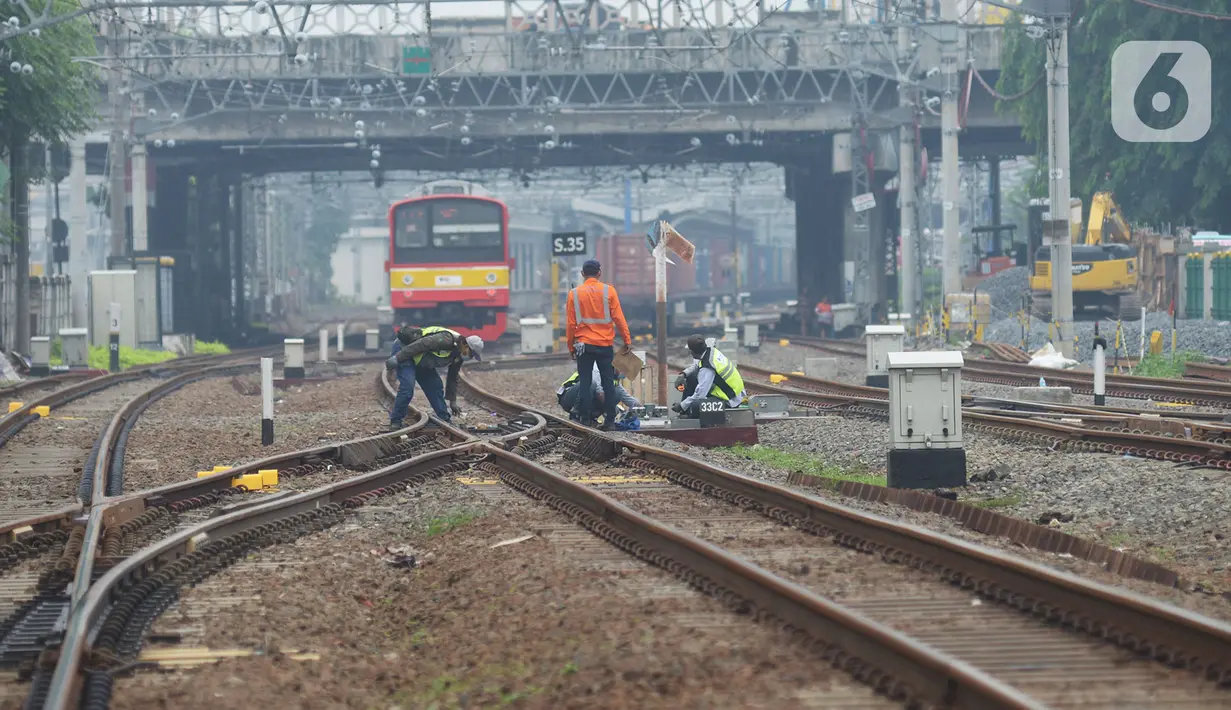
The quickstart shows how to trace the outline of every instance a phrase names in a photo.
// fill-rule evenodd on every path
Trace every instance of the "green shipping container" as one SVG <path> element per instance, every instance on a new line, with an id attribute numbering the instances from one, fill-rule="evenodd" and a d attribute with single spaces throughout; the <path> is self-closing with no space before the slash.
<path id="1" fill-rule="evenodd" d="M 1186 265 L 1186 299 L 1185 316 L 1189 319 L 1200 319 L 1204 317 L 1204 277 L 1203 260 L 1201 254 L 1189 254 Z"/>
<path id="2" fill-rule="evenodd" d="M 1224 320 L 1231 319 L 1231 252 L 1226 252 L 1215 255 L 1212 260 L 1213 296 L 1212 314 L 1215 319 Z"/>

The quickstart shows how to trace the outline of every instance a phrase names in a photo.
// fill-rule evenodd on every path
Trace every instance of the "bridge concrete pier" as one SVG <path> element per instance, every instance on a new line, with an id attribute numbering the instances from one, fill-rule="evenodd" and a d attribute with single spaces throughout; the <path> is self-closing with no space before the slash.
<path id="1" fill-rule="evenodd" d="M 875 176 L 877 204 L 869 216 L 868 229 L 857 233 L 854 227 L 854 212 L 851 201 L 851 180 L 848 173 L 834 173 L 826 160 L 809 166 L 785 166 L 788 198 L 794 201 L 796 221 L 797 285 L 800 300 L 811 314 L 811 306 L 826 296 L 833 303 L 851 302 L 860 305 L 860 317 L 869 318 L 875 305 L 881 317 L 886 313 L 887 300 L 893 297 L 885 267 L 888 252 L 894 244 L 890 235 L 896 231 L 895 194 L 880 190 L 887 178 L 878 171 Z"/>
<path id="2" fill-rule="evenodd" d="M 160 171 L 155 206 L 151 211 L 148 255 L 175 258 L 173 297 L 174 328 L 178 332 L 194 332 L 198 339 L 232 341 L 242 338 L 247 333 L 249 320 L 244 292 L 245 287 L 242 260 L 244 199 L 242 176 L 236 173 L 202 168 L 165 168 Z"/>

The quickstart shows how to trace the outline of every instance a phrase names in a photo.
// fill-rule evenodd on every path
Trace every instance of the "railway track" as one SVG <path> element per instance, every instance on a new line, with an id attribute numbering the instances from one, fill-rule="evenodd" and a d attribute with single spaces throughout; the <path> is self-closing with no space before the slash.
<path id="1" fill-rule="evenodd" d="M 1231 409 L 1231 381 L 1210 380 L 1197 384 L 1177 380 L 1108 374 L 1106 378 L 1106 395 L 1112 397 L 1213 407 Z M 967 359 L 963 367 L 963 378 L 977 382 L 1010 386 L 1034 386 L 1042 376 L 1051 386 L 1070 387 L 1074 394 L 1093 395 L 1093 373 L 1033 367 L 1026 363 L 976 359 Z M 845 341 L 834 341 L 795 337 L 791 342 L 841 355 L 863 357 L 866 351 L 862 345 Z"/>
<path id="2" fill-rule="evenodd" d="M 480 440 L 462 430 L 422 417 L 410 430 L 351 442 L 314 454 L 348 466 L 381 467 L 307 492 L 244 500 L 213 517 L 164 537 L 115 563 L 90 588 L 72 617 L 52 681 L 33 708 L 105 707 L 115 672 L 130 663 L 151 620 L 173 603 L 180 586 L 196 583 L 252 551 L 337 524 L 350 510 L 434 478 L 476 473 L 494 477 L 556 510 L 599 537 L 755 618 L 786 628 L 822 658 L 900 702 L 975 708 L 1030 708 L 1072 704 L 1076 700 L 1113 707 L 1135 700 L 1192 706 L 1225 706 L 1231 674 L 1231 630 L 1226 625 L 916 528 L 867 515 L 637 443 L 616 440 L 542 412 L 533 412 L 543 425 Z M 111 502 L 91 511 L 92 529 L 136 524 L 177 501 L 183 505 L 231 482 L 206 478 Z M 548 466 L 584 473 L 613 472 L 658 479 L 659 486 L 607 495 Z M 466 383 L 465 396 L 505 418 L 528 409 Z M 868 586 L 844 596 L 821 569 L 855 569 Z M 298 452 L 247 467 L 301 465 L 310 452 Z M 408 441 L 427 437 L 439 447 L 425 452 L 404 450 Z M 837 544 L 818 546 L 817 536 Z M 704 530 L 705 518 L 719 527 Z"/>
<path id="3" fill-rule="evenodd" d="M 1185 365 L 1185 377 L 1231 383 L 1231 367 L 1208 363 L 1188 362 Z"/>
<path id="4" fill-rule="evenodd" d="M 1001 407 L 1021 404 L 990 400 L 988 406 L 978 406 L 979 400 L 973 398 L 970 405 L 963 407 L 963 425 L 976 432 L 1046 446 L 1061 451 L 1082 451 L 1135 456 L 1231 470 L 1231 428 L 1219 423 L 1145 418 L 1134 415 L 1112 415 L 1093 409 L 1063 408 L 1019 411 Z M 838 414 L 866 416 L 883 419 L 889 417 L 887 392 L 880 389 L 846 385 L 792 375 L 789 388 L 745 378 L 750 392 L 783 395 L 794 404 L 811 410 Z M 741 373 L 768 380 L 770 371 L 740 364 Z"/>
<path id="5" fill-rule="evenodd" d="M 80 555 L 89 538 L 85 517 L 96 505 L 123 492 L 123 463 L 128 435 L 147 406 L 185 386 L 204 379 L 258 371 L 259 357 L 272 355 L 281 348 L 273 346 L 235 352 L 224 356 L 193 356 L 114 374 L 92 372 L 51 379 L 50 387 L 29 383 L 29 391 L 52 390 L 0 420 L 0 470 L 0 484 L 10 489 L 0 523 L 8 542 L 0 546 L 0 661 L 0 668 L 17 670 L 1 677 L 0 698 L 24 692 L 34 664 L 50 638 L 61 632 L 67 611 L 89 584 L 72 584 L 83 563 Z M 37 498 L 22 498 L 22 490 L 37 494 Z"/>

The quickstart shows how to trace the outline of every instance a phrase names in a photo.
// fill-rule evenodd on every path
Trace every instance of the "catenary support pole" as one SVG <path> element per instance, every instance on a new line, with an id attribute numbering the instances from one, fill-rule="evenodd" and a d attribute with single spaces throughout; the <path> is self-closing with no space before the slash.
<path id="1" fill-rule="evenodd" d="M 942 23 L 953 23 L 951 34 L 942 45 L 941 69 L 944 80 L 944 90 L 941 97 L 942 117 L 942 216 L 942 281 L 943 287 L 942 298 L 961 291 L 961 277 L 962 265 L 959 228 L 960 176 L 958 125 L 959 82 L 958 69 L 959 34 L 957 0 L 941 0 Z"/>
<path id="2" fill-rule="evenodd" d="M 917 244 L 915 168 L 917 161 L 915 155 L 915 127 L 913 121 L 908 121 L 899 128 L 899 188 L 901 247 L 901 260 L 899 290 L 899 312 L 909 314 L 914 319 L 916 307 L 915 292 L 915 266 L 917 259 Z M 898 29 L 898 43 L 899 61 L 909 65 L 907 57 L 911 52 L 912 27 L 904 26 Z M 914 105 L 913 90 L 900 86 L 900 106 L 913 109 Z M 914 18 L 900 15 L 900 22 L 908 22 Z"/>
<path id="3" fill-rule="evenodd" d="M 126 188 L 127 152 L 125 136 L 130 110 L 126 111 L 129 99 L 127 94 L 122 92 L 122 69 L 119 55 L 121 43 L 122 21 L 110 21 L 111 39 L 111 58 L 113 65 L 108 74 L 108 101 L 110 109 L 110 133 L 107 160 L 110 181 L 108 189 L 110 204 L 110 256 L 123 256 L 127 250 Z"/>
<path id="4" fill-rule="evenodd" d="M 273 444 L 274 440 L 273 413 L 273 358 L 261 358 L 261 380 L 262 410 L 261 433 L 262 446 L 268 446 Z"/>
<path id="5" fill-rule="evenodd" d="M 667 307 L 666 300 L 667 288 L 666 265 L 666 245 L 660 242 L 654 249 L 655 266 L 656 322 L 655 336 L 656 340 L 657 378 L 656 401 L 659 406 L 667 406 Z"/>
<path id="6" fill-rule="evenodd" d="M 1051 24 L 1046 44 L 1048 89 L 1049 183 L 1050 218 L 1045 230 L 1045 238 L 1050 240 L 1052 284 L 1052 320 L 1057 324 L 1057 338 L 1062 354 L 1072 359 L 1075 350 L 1073 320 L 1071 207 L 1068 72 L 1068 16 L 1049 19 Z"/>

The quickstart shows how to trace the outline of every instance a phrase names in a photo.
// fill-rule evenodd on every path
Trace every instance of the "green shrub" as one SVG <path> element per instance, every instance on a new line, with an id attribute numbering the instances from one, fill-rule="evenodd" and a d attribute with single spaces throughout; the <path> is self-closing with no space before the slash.
<path id="1" fill-rule="evenodd" d="M 194 346 L 194 354 L 201 355 L 221 355 L 230 354 L 230 348 L 223 343 L 214 341 L 197 341 Z"/>

